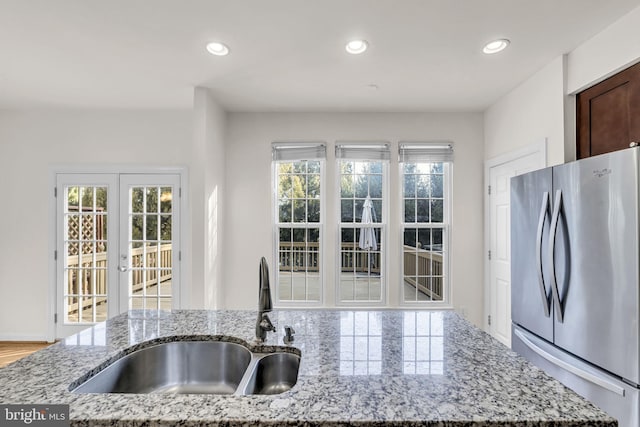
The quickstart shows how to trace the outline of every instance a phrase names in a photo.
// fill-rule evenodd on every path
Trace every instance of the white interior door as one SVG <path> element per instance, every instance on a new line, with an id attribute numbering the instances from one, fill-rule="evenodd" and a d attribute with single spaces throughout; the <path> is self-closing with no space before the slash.
<path id="1" fill-rule="evenodd" d="M 489 302 L 489 311 L 488 326 L 489 333 L 509 347 L 511 346 L 511 268 L 510 249 L 511 245 L 510 224 L 510 178 L 514 176 L 544 167 L 544 157 L 537 151 L 496 164 L 489 168 L 489 181 L 490 189 L 488 197 L 489 211 L 489 252 L 488 256 Z"/>
<path id="2" fill-rule="evenodd" d="M 168 309 L 180 307 L 180 174 L 79 174 L 56 174 L 56 278 L 55 337 L 65 337 L 130 309 Z"/>
<path id="3" fill-rule="evenodd" d="M 127 174 L 120 177 L 120 205 L 122 206 L 120 220 L 120 239 L 119 264 L 121 297 L 120 304 L 124 311 L 132 309 L 165 309 L 178 308 L 180 304 L 180 288 L 179 284 L 180 272 L 180 237 L 179 233 L 180 215 L 180 176 L 176 174 L 158 175 L 147 175 Z"/>

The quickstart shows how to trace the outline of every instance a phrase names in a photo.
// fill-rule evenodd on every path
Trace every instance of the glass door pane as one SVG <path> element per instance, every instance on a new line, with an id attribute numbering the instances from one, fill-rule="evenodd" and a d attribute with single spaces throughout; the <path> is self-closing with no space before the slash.
<path id="1" fill-rule="evenodd" d="M 127 309 L 160 309 L 169 310 L 178 304 L 174 301 L 178 296 L 176 282 L 179 278 L 178 271 L 177 229 L 179 209 L 179 175 L 122 175 L 121 180 L 121 203 L 126 203 L 127 209 L 122 216 L 122 222 L 127 225 L 122 228 L 120 266 L 120 271 L 125 274 L 126 292 L 126 301 L 122 301 Z"/>
<path id="2" fill-rule="evenodd" d="M 92 323 L 107 320 L 107 285 L 106 281 L 108 264 L 107 255 L 107 218 L 109 214 L 107 210 L 107 188 L 103 186 L 64 186 L 65 206 L 65 258 L 64 262 L 65 276 L 64 297 L 66 301 L 64 315 L 64 322 Z"/>
<path id="3" fill-rule="evenodd" d="M 117 175 L 94 175 L 62 174 L 57 176 L 57 196 L 58 224 L 57 261 L 58 265 L 57 306 L 58 319 L 56 329 L 56 337 L 63 337 L 76 332 L 94 323 L 103 321 L 118 311 L 116 294 L 117 290 L 116 281 L 117 275 L 109 273 L 117 261 L 111 250 L 118 233 L 112 230 L 113 218 L 118 219 L 117 209 L 118 205 L 117 198 L 113 199 L 113 193 L 117 193 Z"/>

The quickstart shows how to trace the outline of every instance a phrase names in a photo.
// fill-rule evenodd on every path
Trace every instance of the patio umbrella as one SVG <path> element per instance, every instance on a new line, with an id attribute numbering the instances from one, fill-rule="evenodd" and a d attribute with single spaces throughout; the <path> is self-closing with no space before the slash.
<path id="1" fill-rule="evenodd" d="M 358 248 L 368 251 L 373 250 L 377 250 L 377 242 L 374 228 L 370 226 L 366 226 L 361 228 Z M 374 214 L 372 201 L 368 195 L 363 206 L 361 221 L 361 224 L 369 225 L 373 224 L 373 216 Z M 370 275 L 371 263 L 371 256 L 369 253 L 369 273 Z"/>

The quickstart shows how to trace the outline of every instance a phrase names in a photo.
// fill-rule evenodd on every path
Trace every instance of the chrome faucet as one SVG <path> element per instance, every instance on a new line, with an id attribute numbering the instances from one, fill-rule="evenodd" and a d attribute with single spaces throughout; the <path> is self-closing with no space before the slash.
<path id="1" fill-rule="evenodd" d="M 262 257 L 260 262 L 259 271 L 259 291 L 258 314 L 256 325 L 256 341 L 260 343 L 264 342 L 268 331 L 277 331 L 266 313 L 272 311 L 272 302 L 269 281 L 269 272 L 266 259 Z"/>

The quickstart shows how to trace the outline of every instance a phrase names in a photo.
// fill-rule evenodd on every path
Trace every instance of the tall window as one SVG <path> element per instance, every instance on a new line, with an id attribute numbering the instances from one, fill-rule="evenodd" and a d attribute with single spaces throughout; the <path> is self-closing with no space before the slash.
<path id="1" fill-rule="evenodd" d="M 274 179 L 274 203 L 276 223 L 275 238 L 276 255 L 278 267 L 276 271 L 276 298 L 279 303 L 298 302 L 322 303 L 322 234 L 323 164 L 326 157 L 326 145 L 316 143 L 274 143 L 272 147 Z"/>
<path id="2" fill-rule="evenodd" d="M 447 272 L 448 262 L 448 249 L 450 222 L 450 199 L 449 190 L 453 152 L 452 143 L 401 143 L 399 147 L 399 155 L 403 202 L 402 211 L 403 242 L 402 251 L 402 299 L 404 303 L 427 303 L 431 302 L 444 303 L 449 302 L 448 276 Z"/>
<path id="3" fill-rule="evenodd" d="M 339 198 L 340 213 L 338 262 L 339 268 L 337 282 L 338 289 L 337 294 L 338 303 L 385 303 L 385 251 L 387 170 L 389 161 L 389 144 L 336 144 L 336 157 L 338 164 L 340 193 Z"/>

